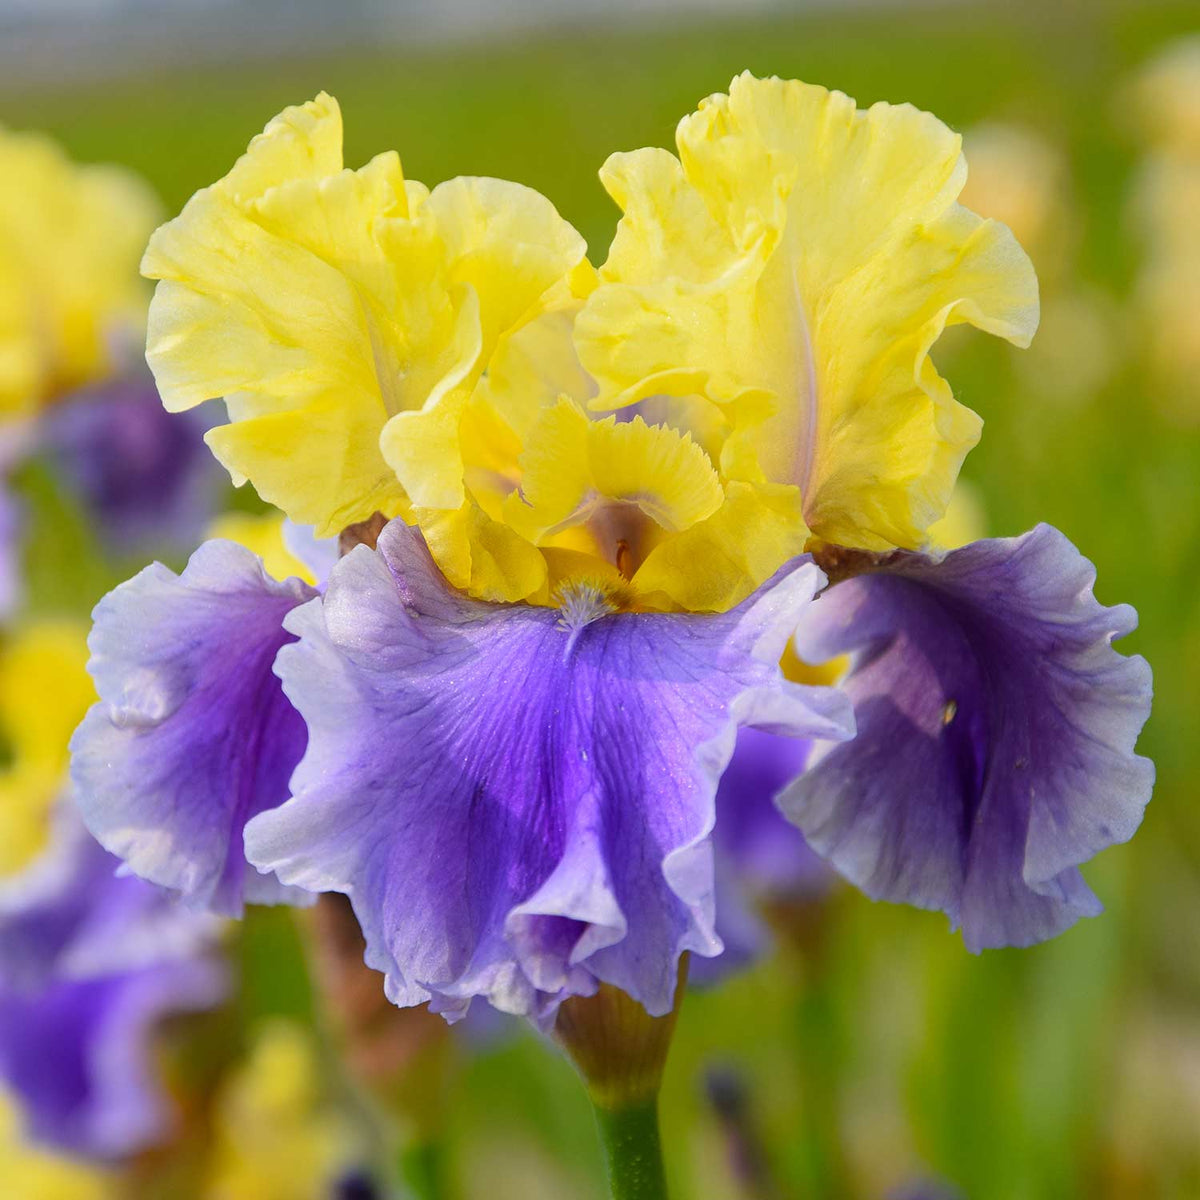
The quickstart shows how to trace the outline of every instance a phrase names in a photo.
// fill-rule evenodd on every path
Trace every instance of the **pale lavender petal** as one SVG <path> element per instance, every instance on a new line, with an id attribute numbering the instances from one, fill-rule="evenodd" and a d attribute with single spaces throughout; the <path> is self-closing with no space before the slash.
<path id="1" fill-rule="evenodd" d="M 95 609 L 90 666 L 100 698 L 72 739 L 72 777 L 80 810 L 90 831 L 140 877 L 179 891 L 196 906 L 236 916 L 244 903 L 305 902 L 305 895 L 251 869 L 245 860 L 242 837 L 247 820 L 286 799 L 290 774 L 306 746 L 305 724 L 286 699 L 271 667 L 279 647 L 293 640 L 281 624 L 287 613 L 317 593 L 297 579 L 278 582 L 266 575 L 257 556 L 235 543 L 218 540 L 201 545 L 180 577 L 156 562 L 106 597 Z"/>
<path id="2" fill-rule="evenodd" d="M 18 1100 L 30 1137 L 60 1150 L 89 1158 L 118 1158 L 142 1149 L 164 1136 L 169 1127 L 170 1107 L 155 1074 L 152 1039 L 155 1027 L 166 1015 L 210 1007 L 219 1001 L 224 991 L 224 975 L 211 961 L 175 960 L 121 973 L 78 980 L 55 980 L 42 990 L 29 993 L 0 985 L 0 1080 Z"/>
<path id="3" fill-rule="evenodd" d="M 309 570 L 318 587 L 324 587 L 339 556 L 339 541 L 338 537 L 316 538 L 314 526 L 299 525 L 289 519 L 283 522 L 283 541 L 288 551 Z"/>
<path id="4" fill-rule="evenodd" d="M 348 893 L 366 933 L 369 963 L 386 973 L 388 996 L 401 1005 L 432 999 L 435 1008 L 457 1016 L 477 994 L 506 1010 L 547 1019 L 560 999 L 610 981 L 659 1014 L 672 1004 L 678 956 L 686 950 L 709 956 L 721 950 L 714 927 L 711 835 L 717 782 L 741 724 L 837 738 L 848 734 L 848 705 L 833 691 L 788 685 L 776 666 L 784 643 L 823 577 L 806 559 L 793 563 L 746 603 L 727 615 L 609 614 L 570 629 L 557 609 L 487 604 L 465 598 L 443 582 L 417 533 L 395 520 L 380 537 L 378 553 L 358 547 L 335 568 L 324 600 L 296 609 L 286 623 L 301 639 L 281 652 L 278 666 L 286 691 L 309 724 L 310 746 L 294 777 L 292 800 L 248 825 L 245 842 L 250 860 L 305 888 Z"/>
<path id="5" fill-rule="evenodd" d="M 840 582 L 810 607 L 797 638 L 801 651 L 811 662 L 852 651 L 857 659 L 845 686 L 854 703 L 859 732 L 853 743 L 830 750 L 781 800 L 815 849 L 871 896 L 943 910 L 961 927 L 968 948 L 1026 945 L 1051 937 L 1101 907 L 1076 868 L 1107 846 L 1133 836 L 1153 787 L 1153 765 L 1133 751 L 1151 707 L 1151 673 L 1143 658 L 1118 655 L 1110 643 L 1134 629 L 1137 617 L 1129 606 L 1103 608 L 1093 597 L 1094 568 L 1061 533 L 1044 524 L 1020 538 L 979 541 L 936 560 L 915 554 L 894 556 L 886 569 Z"/>

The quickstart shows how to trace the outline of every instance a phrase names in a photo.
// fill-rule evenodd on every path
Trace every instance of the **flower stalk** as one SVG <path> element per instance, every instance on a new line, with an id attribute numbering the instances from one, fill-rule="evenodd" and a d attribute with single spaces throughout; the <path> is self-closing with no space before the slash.
<path id="1" fill-rule="evenodd" d="M 582 1075 L 594 1108 L 607 1163 L 612 1200 L 665 1200 L 667 1193 L 658 1118 L 658 1095 L 686 976 L 686 956 L 681 959 L 674 1008 L 663 1017 L 651 1017 L 643 1006 L 619 989 L 603 983 L 593 996 L 570 998 L 559 1008 L 554 1034 Z"/>

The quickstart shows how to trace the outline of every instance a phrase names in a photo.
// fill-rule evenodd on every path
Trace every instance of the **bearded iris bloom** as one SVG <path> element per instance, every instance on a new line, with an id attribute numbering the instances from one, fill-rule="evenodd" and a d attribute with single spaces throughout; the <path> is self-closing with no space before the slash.
<path id="1" fill-rule="evenodd" d="M 946 909 L 977 946 L 1036 940 L 1094 908 L 1075 866 L 1133 830 L 1149 792 L 1150 769 L 1131 752 L 1150 697 L 1145 665 L 1111 651 L 1131 615 L 1094 604 L 1080 556 L 1053 530 L 937 556 L 927 540 L 980 428 L 930 362 L 929 350 L 947 324 L 966 323 L 1024 345 L 1037 325 L 1036 279 L 1012 234 L 955 203 L 966 174 L 957 137 L 934 118 L 902 105 L 858 111 L 844 95 L 746 75 L 679 125 L 678 148 L 614 156 L 601 176 L 624 211 L 607 263 L 594 272 L 579 237 L 542 196 L 501 180 L 456 179 L 431 190 L 404 178 L 395 154 L 344 168 L 339 109 L 327 95 L 278 116 L 231 170 L 152 237 L 143 266 L 157 284 L 147 353 L 166 407 L 176 412 L 222 397 L 231 420 L 208 435 L 216 457 L 292 520 L 352 546 L 323 584 L 266 573 L 245 549 L 210 541 L 179 578 L 154 566 L 100 603 L 91 645 L 100 701 L 76 735 L 74 775 L 90 828 L 137 872 L 218 909 L 333 890 L 349 895 L 391 1000 L 461 1016 L 474 997 L 548 1023 L 564 1000 L 611 984 L 657 1015 L 671 1010 L 680 955 L 718 955 L 712 844 L 717 786 L 741 728 L 830 743 L 782 802 L 817 851 L 870 893 Z M 779 662 L 793 633 L 813 652 L 855 656 L 845 690 L 790 683 Z M 938 835 L 912 844 L 921 820 Z"/>

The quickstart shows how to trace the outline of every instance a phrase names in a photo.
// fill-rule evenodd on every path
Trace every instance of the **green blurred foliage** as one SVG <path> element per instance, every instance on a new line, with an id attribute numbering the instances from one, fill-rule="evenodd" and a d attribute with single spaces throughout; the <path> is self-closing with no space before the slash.
<path id="1" fill-rule="evenodd" d="M 846 890 L 828 907 L 821 956 L 785 950 L 714 992 L 693 991 L 684 1007 L 663 1100 L 670 1172 L 678 1197 L 748 1197 L 731 1175 L 726 1137 L 704 1098 L 704 1072 L 719 1062 L 746 1081 L 749 1118 L 784 1196 L 878 1196 L 920 1174 L 953 1180 L 973 1200 L 1086 1200 L 1200 1196 L 1200 1088 L 1186 1069 L 1200 1060 L 1200 736 L 1200 411 L 1190 425 L 1161 414 L 1134 335 L 1108 378 L 1082 404 L 1061 404 L 1018 366 L 1018 353 L 976 335 L 939 355 L 960 397 L 986 417 L 985 437 L 964 472 L 982 491 L 991 533 L 1015 533 L 1042 519 L 1062 527 L 1098 566 L 1100 599 L 1134 603 L 1143 623 L 1131 642 L 1156 668 L 1157 704 L 1141 748 L 1158 762 L 1159 785 L 1144 828 L 1130 846 L 1110 850 L 1087 872 L 1109 911 L 1042 948 L 969 956 L 938 916 L 880 906 Z M 820 82 L 867 102 L 910 100 L 963 131 L 986 119 L 1022 123 L 1062 150 L 1070 173 L 1069 215 L 1078 247 L 1058 287 L 1089 286 L 1127 314 L 1140 259 L 1127 213 L 1141 146 L 1125 119 L 1122 84 L 1160 45 L 1198 25 L 1195 4 L 1076 3 L 829 9 L 788 18 L 673 22 L 456 48 L 383 50 L 142 74 L 119 82 L 0 95 L 4 122 L 53 132 L 79 159 L 120 161 L 144 173 L 174 212 L 194 189 L 219 177 L 271 114 L 324 88 L 339 96 L 346 118 L 349 163 L 398 147 L 409 175 L 431 184 L 458 173 L 502 175 L 542 189 L 583 232 L 600 261 L 617 216 L 595 176 L 608 152 L 670 141 L 675 121 L 744 68 Z M 473 1043 L 448 1132 L 452 1172 L 464 1197 L 600 1196 L 602 1169 L 587 1105 L 568 1065 L 530 1031 L 509 1027 Z M 35 604 L 82 614 L 120 574 L 90 546 L 86 526 L 45 476 L 32 469 L 24 482 L 38 530 L 28 561 Z M 273 1013 L 313 1018 L 301 946 L 288 914 L 267 913 L 248 921 L 240 946 L 243 1025 Z"/>

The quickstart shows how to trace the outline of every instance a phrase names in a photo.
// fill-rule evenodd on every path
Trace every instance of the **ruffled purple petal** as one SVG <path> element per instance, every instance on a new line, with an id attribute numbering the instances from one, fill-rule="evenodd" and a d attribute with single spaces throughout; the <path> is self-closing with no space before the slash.
<path id="1" fill-rule="evenodd" d="M 154 1072 L 152 1038 L 155 1026 L 165 1015 L 209 1007 L 222 998 L 224 975 L 213 963 L 200 960 L 172 960 L 132 971 L 77 980 L 55 980 L 40 990 L 29 992 L 0 985 L 0 1079 L 19 1101 L 31 1137 L 61 1150 L 93 1159 L 126 1156 L 158 1140 L 167 1130 L 170 1110 Z"/>
<path id="2" fill-rule="evenodd" d="M 197 906 L 236 916 L 245 902 L 304 902 L 305 895 L 253 870 L 245 860 L 242 834 L 248 819 L 283 802 L 291 772 L 305 750 L 305 724 L 286 699 L 271 667 L 278 649 L 293 638 L 282 628 L 285 615 L 317 593 L 297 579 L 278 582 L 266 575 L 257 556 L 235 543 L 218 540 L 201 545 L 180 577 L 156 562 L 108 595 L 95 609 L 90 668 L 100 697 L 72 739 L 72 779 L 85 822 L 100 842 L 143 878 L 180 892 Z"/>
<path id="3" fill-rule="evenodd" d="M 144 372 L 126 375 L 77 392 L 45 411 L 38 434 L 56 473 L 94 520 L 98 531 L 113 548 L 125 552 L 158 547 L 186 547 L 194 544 L 213 515 L 226 483 L 226 476 L 203 441 L 211 419 L 198 411 L 172 415 L 163 408 L 151 376 Z"/>
<path id="4" fill-rule="evenodd" d="M 1103 607 L 1093 597 L 1094 568 L 1060 532 L 1044 524 L 1020 538 L 979 541 L 936 560 L 915 554 L 895 557 L 884 571 L 855 577 L 832 588 L 809 609 L 797 638 L 801 653 L 813 662 L 851 651 L 858 658 L 845 686 L 854 703 L 859 734 L 852 743 L 832 748 L 780 801 L 814 848 L 870 896 L 946 911 L 971 949 L 1029 944 L 1051 937 L 1101 907 L 1076 868 L 1105 847 L 1133 836 L 1153 787 L 1153 766 L 1133 750 L 1151 706 L 1151 672 L 1143 658 L 1119 656 L 1110 643 L 1134 629 L 1137 617 L 1129 606 Z"/>
<path id="5" fill-rule="evenodd" d="M 656 1014 L 671 1009 L 679 954 L 714 955 L 722 949 L 714 928 L 711 834 L 717 780 L 733 749 L 736 727 L 753 724 L 801 735 L 847 736 L 849 708 L 832 690 L 795 687 L 783 680 L 776 664 L 785 641 L 823 577 L 808 560 L 797 560 L 737 610 L 722 616 L 610 614 L 570 628 L 558 609 L 487 604 L 465 598 L 445 584 L 416 532 L 395 520 L 380 536 L 378 553 L 358 547 L 335 568 L 325 599 L 294 611 L 286 624 L 301 640 L 281 653 L 278 665 L 287 693 L 308 722 L 310 741 L 287 804 L 252 821 L 245 834 L 250 860 L 301 887 L 349 894 L 367 938 L 367 962 L 386 973 L 388 994 L 398 1005 L 431 1001 L 449 1015 L 460 1015 L 477 995 L 502 1009 L 547 1019 L 564 995 L 590 993 L 601 980 L 619 986 Z"/>

